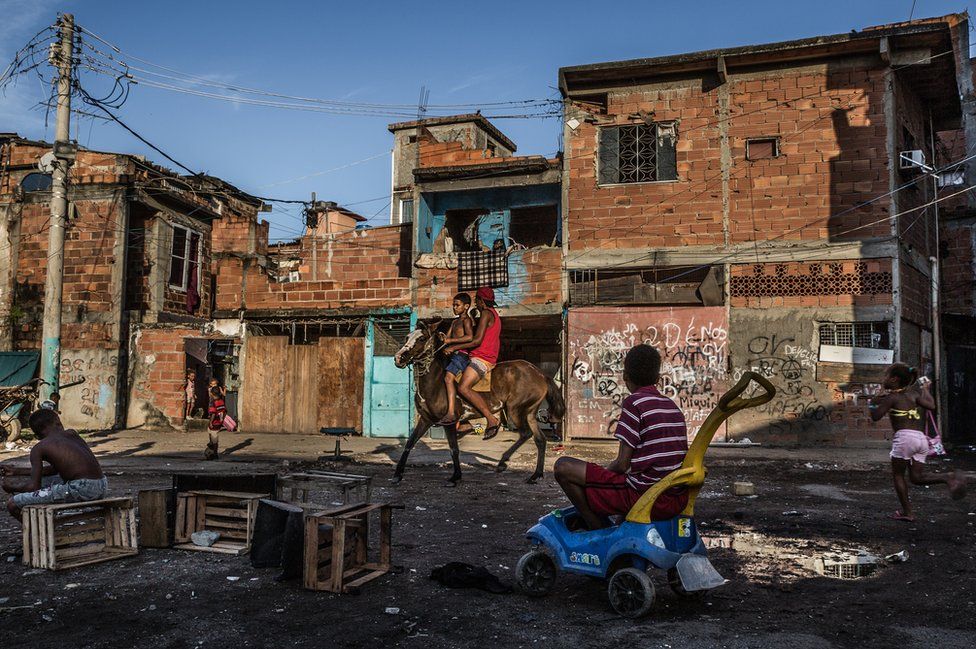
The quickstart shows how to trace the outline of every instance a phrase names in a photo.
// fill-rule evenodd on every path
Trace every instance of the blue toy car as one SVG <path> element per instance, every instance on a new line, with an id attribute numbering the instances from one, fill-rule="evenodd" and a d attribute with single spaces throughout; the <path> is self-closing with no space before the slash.
<path id="1" fill-rule="evenodd" d="M 667 475 L 644 494 L 622 521 L 596 531 L 576 531 L 578 515 L 573 507 L 557 510 L 543 517 L 526 534 L 534 548 L 519 559 L 516 569 L 516 580 L 520 588 L 531 596 L 543 596 L 552 590 L 559 571 L 608 579 L 608 596 L 613 609 L 623 617 L 638 618 L 649 613 L 655 598 L 654 584 L 646 572 L 652 567 L 667 571 L 669 584 L 678 595 L 690 597 L 697 596 L 726 582 L 708 561 L 706 549 L 694 521 L 694 504 L 705 477 L 704 455 L 718 427 L 735 412 L 764 404 L 773 398 L 776 390 L 766 379 L 752 372 L 746 372 L 738 383 L 725 394 L 700 428 L 680 468 Z M 671 487 L 686 487 L 689 491 L 688 504 L 679 515 L 669 520 L 651 521 L 650 513 L 658 496 Z M 750 398 L 739 398 L 754 380 L 765 392 Z"/>

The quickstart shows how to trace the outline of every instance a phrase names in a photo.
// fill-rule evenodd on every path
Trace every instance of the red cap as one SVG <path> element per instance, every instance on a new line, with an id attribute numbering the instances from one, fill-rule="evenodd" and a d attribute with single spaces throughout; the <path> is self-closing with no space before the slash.
<path id="1" fill-rule="evenodd" d="M 495 302 L 494 292 L 492 288 L 485 286 L 483 286 L 476 290 L 476 297 L 480 298 L 485 301 Z"/>

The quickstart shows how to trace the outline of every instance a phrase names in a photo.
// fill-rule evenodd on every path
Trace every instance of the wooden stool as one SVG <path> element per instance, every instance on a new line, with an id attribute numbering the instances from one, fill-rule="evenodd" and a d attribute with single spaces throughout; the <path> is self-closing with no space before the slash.
<path id="1" fill-rule="evenodd" d="M 131 498 L 122 497 L 83 502 L 28 506 L 23 509 L 23 564 L 37 568 L 60 570 L 136 555 L 138 551 L 136 532 L 135 510 Z"/>
<path id="2" fill-rule="evenodd" d="M 312 590 L 323 590 L 338 593 L 344 593 L 389 572 L 391 568 L 391 538 L 392 504 L 357 504 L 312 514 L 305 518 L 304 588 Z M 377 560 L 368 561 L 369 547 L 369 513 L 379 511 L 379 546 Z"/>
<path id="3" fill-rule="evenodd" d="M 371 476 L 312 470 L 303 472 L 284 475 L 277 479 L 276 494 L 277 500 L 297 505 L 307 510 L 312 509 L 319 511 L 332 507 L 331 503 L 322 501 L 322 497 L 327 491 L 334 490 L 341 492 L 342 504 L 359 503 L 368 503 L 371 496 Z"/>
<path id="4" fill-rule="evenodd" d="M 181 549 L 239 555 L 247 553 L 250 548 L 255 516 L 259 500 L 268 496 L 264 494 L 202 490 L 177 493 L 174 549 Z M 198 546 L 191 542 L 191 534 L 205 530 L 219 533 L 221 538 L 211 546 Z"/>

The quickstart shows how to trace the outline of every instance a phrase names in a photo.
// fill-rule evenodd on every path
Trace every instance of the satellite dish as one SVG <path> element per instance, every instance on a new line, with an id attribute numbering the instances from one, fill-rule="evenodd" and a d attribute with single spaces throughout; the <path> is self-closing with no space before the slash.
<path id="1" fill-rule="evenodd" d="M 56 156 L 53 152 L 44 153 L 39 160 L 37 166 L 40 171 L 44 173 L 52 173 L 58 164 Z"/>

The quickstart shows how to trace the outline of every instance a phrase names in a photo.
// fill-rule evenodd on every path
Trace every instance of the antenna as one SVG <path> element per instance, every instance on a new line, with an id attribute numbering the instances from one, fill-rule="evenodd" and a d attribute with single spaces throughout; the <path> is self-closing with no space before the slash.
<path id="1" fill-rule="evenodd" d="M 425 117 L 429 100 L 430 90 L 425 86 L 421 86 L 420 95 L 418 102 L 417 119 L 419 120 Z"/>

